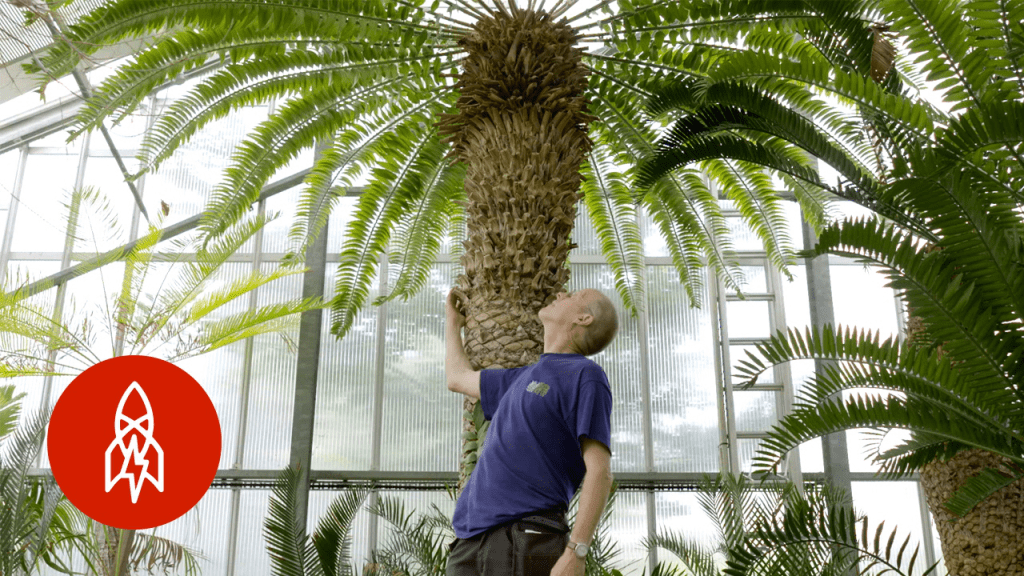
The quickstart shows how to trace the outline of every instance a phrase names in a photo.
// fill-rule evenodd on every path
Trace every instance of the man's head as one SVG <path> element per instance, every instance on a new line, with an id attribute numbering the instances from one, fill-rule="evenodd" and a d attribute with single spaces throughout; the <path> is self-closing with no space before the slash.
<path id="1" fill-rule="evenodd" d="M 560 292 L 554 301 L 539 311 L 539 317 L 543 322 L 546 334 L 561 332 L 567 336 L 574 352 L 588 356 L 600 352 L 613 340 L 618 328 L 618 318 L 612 302 L 600 291 L 592 289 L 585 289 L 570 293 Z"/>

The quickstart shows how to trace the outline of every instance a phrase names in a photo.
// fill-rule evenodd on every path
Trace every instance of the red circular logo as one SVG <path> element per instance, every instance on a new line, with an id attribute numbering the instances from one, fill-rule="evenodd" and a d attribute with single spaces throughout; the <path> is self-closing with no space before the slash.
<path id="1" fill-rule="evenodd" d="M 124 356 L 102 361 L 81 373 L 60 396 L 53 410 L 49 424 L 47 446 L 53 474 L 57 483 L 74 506 L 97 522 L 123 529 L 146 529 L 165 524 L 181 516 L 198 503 L 210 486 L 218 467 L 221 448 L 221 431 L 215 408 L 204 390 L 188 373 L 168 362 L 147 356 Z"/>

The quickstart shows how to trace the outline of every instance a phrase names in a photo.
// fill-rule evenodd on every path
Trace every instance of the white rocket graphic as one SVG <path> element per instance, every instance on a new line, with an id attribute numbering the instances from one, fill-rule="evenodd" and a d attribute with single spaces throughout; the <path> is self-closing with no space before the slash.
<path id="1" fill-rule="evenodd" d="M 154 421 L 151 404 L 138 382 L 133 382 L 123 394 L 118 405 L 115 424 L 115 438 L 105 451 L 105 491 L 109 493 L 121 478 L 125 478 L 129 481 L 132 503 L 137 503 L 142 484 L 148 478 L 158 491 L 163 492 L 164 455 L 161 447 L 153 438 Z M 133 390 L 139 395 L 145 407 L 146 413 L 136 420 L 124 415 L 124 407 Z M 112 477 L 111 468 L 111 456 L 115 447 L 119 448 L 124 458 L 119 473 Z M 151 448 L 156 454 L 156 478 L 148 470 L 151 462 L 147 457 Z M 130 461 L 142 468 L 138 478 L 127 470 Z M 145 439 L 142 447 L 138 447 L 138 436 L 130 434 L 133 429 Z M 126 436 L 130 437 L 129 445 L 125 445 L 124 440 Z"/>

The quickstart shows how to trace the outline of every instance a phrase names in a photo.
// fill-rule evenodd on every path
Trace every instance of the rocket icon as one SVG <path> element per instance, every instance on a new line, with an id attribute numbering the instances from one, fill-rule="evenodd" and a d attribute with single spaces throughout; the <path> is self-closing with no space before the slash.
<path id="1" fill-rule="evenodd" d="M 115 437 L 105 452 L 105 491 L 109 493 L 121 478 L 128 479 L 133 504 L 137 502 L 143 482 L 148 479 L 158 491 L 163 492 L 164 468 L 164 455 L 162 449 L 153 437 L 154 422 L 152 408 L 147 396 L 141 387 L 137 382 L 133 382 L 123 394 L 118 405 L 115 420 Z M 137 406 L 140 399 L 145 412 L 140 416 L 136 414 L 126 415 L 125 409 L 134 392 L 136 397 L 132 404 Z M 115 448 L 119 448 L 122 456 L 120 470 L 116 475 L 112 475 L 112 458 Z M 155 463 L 155 476 L 150 468 Z"/>

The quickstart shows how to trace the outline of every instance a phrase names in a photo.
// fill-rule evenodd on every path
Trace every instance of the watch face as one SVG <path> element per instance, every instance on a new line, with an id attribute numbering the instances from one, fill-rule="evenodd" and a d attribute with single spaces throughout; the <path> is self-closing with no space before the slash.
<path id="1" fill-rule="evenodd" d="M 589 546 L 586 544 L 578 543 L 575 549 L 575 552 L 578 557 L 582 558 L 586 557 L 589 551 Z"/>

